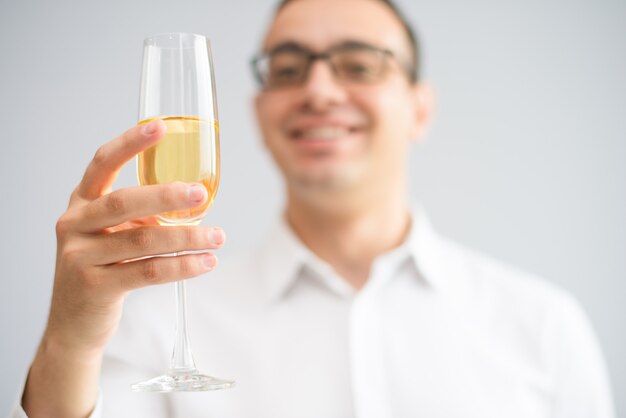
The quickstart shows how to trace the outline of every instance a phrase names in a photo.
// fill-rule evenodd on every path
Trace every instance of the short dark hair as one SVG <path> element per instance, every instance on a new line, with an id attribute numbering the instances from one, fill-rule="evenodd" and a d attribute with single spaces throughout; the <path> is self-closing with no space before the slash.
<path id="1" fill-rule="evenodd" d="M 418 38 L 416 32 L 405 16 L 398 7 L 394 4 L 392 0 L 376 0 L 388 6 L 393 13 L 400 21 L 405 31 L 411 49 L 410 54 L 410 59 L 409 68 L 407 68 L 409 77 L 412 83 L 416 83 L 421 78 L 421 52 L 420 43 Z M 276 9 L 275 14 L 277 14 L 281 10 L 289 3 L 293 2 L 295 0 L 281 0 Z"/>

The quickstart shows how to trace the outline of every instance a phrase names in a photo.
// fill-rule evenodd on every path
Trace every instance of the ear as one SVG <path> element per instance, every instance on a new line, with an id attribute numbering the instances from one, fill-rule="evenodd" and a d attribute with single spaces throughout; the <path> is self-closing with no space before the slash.
<path id="1" fill-rule="evenodd" d="M 415 143 L 423 142 L 424 137 L 431 121 L 434 109 L 434 94 L 432 88 L 426 84 L 417 82 L 411 89 L 411 92 L 413 105 L 412 109 L 413 115 L 413 120 L 410 131 L 411 137 Z"/>
<path id="2" fill-rule="evenodd" d="M 252 101 L 252 106 L 253 106 L 257 124 L 257 127 L 261 133 L 262 143 L 267 148 L 265 137 L 262 133 L 263 133 L 263 127 L 261 124 L 262 119 L 261 116 L 261 108 L 263 105 L 262 100 L 263 102 L 262 92 L 257 92 Z"/>

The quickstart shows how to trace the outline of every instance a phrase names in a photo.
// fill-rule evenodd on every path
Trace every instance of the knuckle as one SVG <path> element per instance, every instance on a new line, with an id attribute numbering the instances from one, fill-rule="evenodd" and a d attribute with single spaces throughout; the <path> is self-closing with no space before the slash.
<path id="1" fill-rule="evenodd" d="M 133 136 L 131 132 L 134 129 L 132 128 L 126 131 L 121 134 L 122 143 L 125 144 L 126 144 L 132 140 L 133 138 Z"/>
<path id="2" fill-rule="evenodd" d="M 143 281 L 152 282 L 158 282 L 161 277 L 159 269 L 155 259 L 147 259 L 143 264 L 141 270 L 141 277 Z"/>
<path id="3" fill-rule="evenodd" d="M 80 194 L 80 185 L 78 185 L 78 186 L 74 188 L 70 196 L 70 205 L 75 200 L 79 198 Z"/>
<path id="4" fill-rule="evenodd" d="M 104 165 L 108 158 L 108 153 L 105 146 L 103 145 L 97 149 L 92 160 L 94 165 Z"/>
<path id="5" fill-rule="evenodd" d="M 71 229 L 71 225 L 72 223 L 69 216 L 67 214 L 63 214 L 57 221 L 55 227 L 57 237 L 61 237 L 66 235 Z"/>
<path id="6" fill-rule="evenodd" d="M 189 248 L 196 248 L 200 244 L 200 240 L 196 230 L 198 228 L 185 228 L 184 231 L 184 245 Z"/>
<path id="7" fill-rule="evenodd" d="M 141 249 L 147 249 L 151 247 L 153 239 L 152 234 L 150 231 L 143 229 L 136 229 L 130 233 L 129 239 L 131 244 L 135 247 Z"/>
<path id="8" fill-rule="evenodd" d="M 174 207 L 180 205 L 181 197 L 185 188 L 185 184 L 181 182 L 174 182 L 162 188 L 160 197 L 163 204 L 167 207 Z"/>
<path id="9" fill-rule="evenodd" d="M 195 268 L 195 264 L 191 261 L 191 257 L 177 257 L 179 258 L 178 263 L 178 268 L 179 272 L 182 277 L 189 277 L 193 276 L 196 270 Z"/>
<path id="10" fill-rule="evenodd" d="M 84 259 L 84 255 L 82 250 L 76 246 L 72 245 L 65 245 L 61 251 L 61 255 L 60 256 L 62 263 L 68 266 L 72 266 L 73 270 L 77 272 L 81 277 L 84 272 L 84 266 L 79 262 Z"/>
<path id="11" fill-rule="evenodd" d="M 124 199 L 116 192 L 108 194 L 105 200 L 105 206 L 108 211 L 112 213 L 120 213 L 124 212 L 126 207 Z"/>
<path id="12" fill-rule="evenodd" d="M 88 292 L 96 291 L 102 287 L 103 281 L 101 275 L 95 274 L 94 269 L 81 265 L 76 269 L 79 276 L 82 280 L 81 281 Z"/>
<path id="13" fill-rule="evenodd" d="M 134 126 L 121 134 L 121 145 L 125 147 L 128 147 L 140 137 L 141 127 L 137 126 Z"/>

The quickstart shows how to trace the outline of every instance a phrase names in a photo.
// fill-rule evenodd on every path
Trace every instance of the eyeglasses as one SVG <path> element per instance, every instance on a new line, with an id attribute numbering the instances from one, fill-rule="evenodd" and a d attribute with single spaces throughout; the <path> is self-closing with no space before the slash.
<path id="1" fill-rule="evenodd" d="M 378 82 L 385 74 L 389 65 L 389 59 L 395 57 L 391 51 L 362 43 L 351 42 L 336 46 L 324 52 L 318 53 L 309 50 L 296 43 L 288 43 L 282 44 L 267 53 L 263 53 L 254 57 L 251 62 L 254 74 L 261 87 L 268 89 L 291 87 L 302 85 L 306 80 L 313 62 L 319 59 L 327 61 L 338 81 L 348 83 L 368 84 Z"/>

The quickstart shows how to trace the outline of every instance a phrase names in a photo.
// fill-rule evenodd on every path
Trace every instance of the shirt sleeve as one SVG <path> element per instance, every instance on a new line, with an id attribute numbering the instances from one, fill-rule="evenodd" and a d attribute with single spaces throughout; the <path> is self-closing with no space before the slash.
<path id="1" fill-rule="evenodd" d="M 12 410 L 8 416 L 8 418 L 28 418 L 28 416 L 25 412 L 21 404 L 21 401 L 25 387 L 26 375 L 22 381 L 23 382 L 21 385 L 22 390 L 19 391 L 19 397 L 15 402 L 14 406 Z M 94 409 L 88 418 L 102 418 L 102 395 L 100 391 L 96 405 Z"/>
<path id="2" fill-rule="evenodd" d="M 558 308 L 547 329 L 548 350 L 554 378 L 553 418 L 615 418 L 615 414 L 608 374 L 600 347 L 589 320 L 578 303 L 574 300 L 568 297 Z"/>
<path id="3" fill-rule="evenodd" d="M 167 397 L 158 397 L 142 396 L 131 391 L 129 386 L 132 382 L 144 379 L 153 372 L 142 370 L 138 370 L 116 359 L 104 356 L 99 393 L 95 408 L 87 418 L 101 418 L 106 417 L 125 418 L 138 417 L 167 418 L 175 416 Z M 19 394 L 10 413 L 7 418 L 29 418 L 21 404 L 27 373 L 25 373 L 20 386 Z M 104 402 L 103 397 L 109 400 Z"/>

